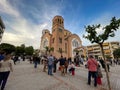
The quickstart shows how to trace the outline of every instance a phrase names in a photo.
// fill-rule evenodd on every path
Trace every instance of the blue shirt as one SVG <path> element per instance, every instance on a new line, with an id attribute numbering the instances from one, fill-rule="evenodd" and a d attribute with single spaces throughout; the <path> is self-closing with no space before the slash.
<path id="1" fill-rule="evenodd" d="M 49 56 L 48 59 L 48 65 L 52 65 L 54 60 L 53 56 Z"/>
<path id="2" fill-rule="evenodd" d="M 0 55 L 0 61 L 4 59 L 4 56 L 2 55 Z"/>

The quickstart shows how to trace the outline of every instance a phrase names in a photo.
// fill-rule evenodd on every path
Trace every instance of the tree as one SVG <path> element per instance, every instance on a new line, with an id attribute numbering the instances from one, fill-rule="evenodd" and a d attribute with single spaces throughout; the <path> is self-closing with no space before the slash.
<path id="1" fill-rule="evenodd" d="M 33 47 L 34 46 L 28 46 L 30 47 L 26 47 L 25 50 L 25 54 L 28 55 L 33 55 L 34 50 Z"/>
<path id="2" fill-rule="evenodd" d="M 114 58 L 118 58 L 116 59 L 120 58 L 120 48 L 116 49 L 113 51 Z"/>
<path id="3" fill-rule="evenodd" d="M 48 50 L 49 52 L 49 47 L 47 45 L 45 48 L 46 54 L 47 55 Z"/>
<path id="4" fill-rule="evenodd" d="M 45 48 L 46 52 L 46 56 L 48 51 L 50 55 L 51 50 L 52 51 L 54 51 L 54 47 L 50 47 L 46 46 Z"/>
<path id="5" fill-rule="evenodd" d="M 25 44 L 21 44 L 21 47 L 25 49 Z"/>
<path id="6" fill-rule="evenodd" d="M 23 55 L 24 53 L 24 49 L 19 46 L 17 46 L 15 51 L 15 55 Z"/>
<path id="7" fill-rule="evenodd" d="M 20 49 L 21 54 L 24 54 L 25 52 L 25 47 L 26 49 L 25 44 L 21 44 L 20 48 L 21 50 Z"/>
<path id="8" fill-rule="evenodd" d="M 53 52 L 54 51 L 54 47 L 50 47 L 49 50 L 49 55 L 51 51 Z"/>
<path id="9" fill-rule="evenodd" d="M 120 23 L 120 19 L 116 19 L 114 16 L 111 20 L 109 25 L 107 25 L 101 29 L 104 31 L 103 33 L 98 35 L 97 31 L 95 30 L 99 28 L 100 28 L 101 25 L 100 24 L 96 25 L 91 25 L 93 26 L 88 25 L 88 26 L 84 28 L 86 28 L 86 32 L 89 34 L 85 36 L 84 34 L 83 37 L 87 39 L 92 43 L 96 43 L 100 46 L 102 55 L 105 62 L 105 69 L 106 67 L 107 68 L 105 57 L 103 49 L 103 45 L 104 41 L 108 39 L 110 37 L 114 37 L 115 35 L 115 33 L 113 32 L 117 31 L 118 28 L 119 30 Z M 109 90 L 111 90 L 110 80 L 109 79 L 108 70 L 106 69 L 106 75 L 107 79 L 108 85 Z"/>
<path id="10" fill-rule="evenodd" d="M 61 57 L 63 52 L 65 52 L 61 49 L 63 48 L 59 48 L 58 52 L 61 54 Z"/>
<path id="11" fill-rule="evenodd" d="M 9 53 L 11 53 L 15 51 L 15 46 L 7 43 L 3 43 L 1 44 L 0 45 L 0 51 L 5 51 Z"/>
<path id="12" fill-rule="evenodd" d="M 111 59 L 110 55 L 105 55 L 105 59 L 106 58 L 110 60 Z"/>
<path id="13" fill-rule="evenodd" d="M 25 45 L 23 44 L 20 45 L 22 46 L 17 46 L 15 52 L 16 55 L 21 55 L 25 54 Z"/>

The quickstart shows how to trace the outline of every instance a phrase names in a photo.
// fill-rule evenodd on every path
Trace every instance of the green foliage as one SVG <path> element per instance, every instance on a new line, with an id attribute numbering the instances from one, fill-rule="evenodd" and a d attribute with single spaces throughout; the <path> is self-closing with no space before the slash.
<path id="1" fill-rule="evenodd" d="M 49 51 L 49 47 L 47 45 L 45 48 L 46 51 Z"/>
<path id="2" fill-rule="evenodd" d="M 17 46 L 16 49 L 15 54 L 18 55 L 23 55 L 25 52 L 25 47 Z"/>
<path id="3" fill-rule="evenodd" d="M 61 49 L 63 48 L 59 48 L 58 52 L 62 55 L 61 56 L 63 55 L 61 54 L 65 52 Z"/>
<path id="4" fill-rule="evenodd" d="M 105 31 L 101 34 L 97 35 L 97 33 L 96 29 L 100 28 L 101 25 L 100 24 L 96 25 L 91 25 L 93 26 L 88 25 L 88 26 L 84 28 L 86 28 L 86 32 L 89 34 L 85 36 L 84 34 L 83 37 L 91 41 L 91 43 L 98 43 L 98 44 L 102 43 L 110 37 L 114 37 L 115 36 L 114 31 L 117 31 L 115 30 L 119 29 L 120 23 L 120 19 L 117 20 L 115 17 L 113 17 L 109 25 L 105 25 L 107 26 L 103 27 L 102 31 L 103 30 Z"/>
<path id="5" fill-rule="evenodd" d="M 15 50 L 15 46 L 7 43 L 3 43 L 1 44 L 0 45 L 0 51 L 4 51 L 10 53 L 14 52 Z"/>
<path id="6" fill-rule="evenodd" d="M 2 43 L 1 45 L 0 43 L 0 51 L 6 51 L 10 53 L 13 52 L 17 55 L 25 55 L 23 54 L 29 55 L 33 55 L 34 50 L 32 46 L 26 47 L 25 46 L 23 43 L 21 46 L 14 47 L 16 46 L 6 43 Z"/>
<path id="7" fill-rule="evenodd" d="M 49 53 L 52 51 L 54 51 L 54 47 L 50 47 L 49 49 Z"/>
<path id="8" fill-rule="evenodd" d="M 54 47 L 50 47 L 46 46 L 45 48 L 46 52 L 46 55 L 48 51 L 50 55 L 51 50 L 52 51 L 54 51 Z"/>
<path id="9" fill-rule="evenodd" d="M 26 46 L 23 44 L 21 46 L 17 46 L 15 52 L 16 55 L 25 55 L 23 54 L 28 55 L 33 55 L 34 50 L 33 47 L 33 46 L 24 47 Z"/>
<path id="10" fill-rule="evenodd" d="M 120 48 L 119 48 L 113 51 L 114 58 L 115 57 L 116 58 L 120 58 Z"/>
<path id="11" fill-rule="evenodd" d="M 21 44 L 21 48 L 25 48 L 25 44 Z"/>
<path id="12" fill-rule="evenodd" d="M 111 59 L 110 55 L 105 55 L 106 59 Z"/>
<path id="13" fill-rule="evenodd" d="M 89 34 L 85 36 L 84 34 L 83 37 L 87 39 L 92 43 L 96 43 L 100 45 L 98 46 L 100 46 L 102 55 L 105 62 L 105 66 L 107 69 L 107 66 L 104 53 L 102 44 L 103 44 L 105 40 L 106 40 L 110 37 L 114 37 L 115 35 L 114 31 L 115 32 L 118 28 L 119 30 L 120 24 L 120 19 L 117 20 L 114 16 L 110 22 L 110 24 L 105 26 L 102 30 L 103 30 L 105 31 L 101 34 L 97 35 L 97 33 L 96 29 L 100 28 L 100 24 L 96 25 L 91 25 L 93 26 L 88 25 L 88 26 L 84 28 L 86 28 L 86 32 Z M 108 72 L 106 69 L 106 73 L 109 89 L 110 90 L 111 90 L 111 87 L 109 77 Z"/>
<path id="14" fill-rule="evenodd" d="M 22 46 L 17 46 L 16 49 L 15 54 L 18 55 L 23 55 L 25 52 L 25 45 L 23 44 L 20 45 Z"/>
<path id="15" fill-rule="evenodd" d="M 30 47 L 26 47 L 25 50 L 25 54 L 28 55 L 33 55 L 34 50 L 32 46 L 28 46 Z"/>

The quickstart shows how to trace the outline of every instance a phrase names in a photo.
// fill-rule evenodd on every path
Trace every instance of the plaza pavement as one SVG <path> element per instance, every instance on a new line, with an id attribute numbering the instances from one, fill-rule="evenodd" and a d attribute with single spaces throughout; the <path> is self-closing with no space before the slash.
<path id="1" fill-rule="evenodd" d="M 61 76 L 60 71 L 56 70 L 58 71 L 52 76 L 47 75 L 47 72 L 44 72 L 42 71 L 43 65 L 38 65 L 38 67 L 36 70 L 33 66 L 33 64 L 31 64 L 26 60 L 27 61 L 22 61 L 16 65 L 14 67 L 14 72 L 11 73 L 8 79 L 5 90 L 105 90 L 107 89 L 107 85 L 106 76 L 104 70 L 102 70 L 103 72 L 103 77 L 102 79 L 103 85 L 101 86 L 94 87 L 92 82 L 90 86 L 88 85 L 87 84 L 87 69 L 85 69 L 84 65 L 76 68 L 75 76 L 72 76 L 68 74 L 64 76 Z M 109 75 L 110 73 L 110 78 L 112 89 L 113 90 L 120 90 L 120 66 L 116 65 L 118 66 L 113 67 L 112 65 Z"/>

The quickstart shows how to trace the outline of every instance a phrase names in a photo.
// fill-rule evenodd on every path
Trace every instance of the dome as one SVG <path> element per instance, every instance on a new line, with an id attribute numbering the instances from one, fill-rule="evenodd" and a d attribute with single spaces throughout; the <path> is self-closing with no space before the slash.
<path id="1" fill-rule="evenodd" d="M 45 29 L 43 30 L 42 31 L 43 36 L 45 33 L 49 33 L 51 32 L 47 29 Z"/>

